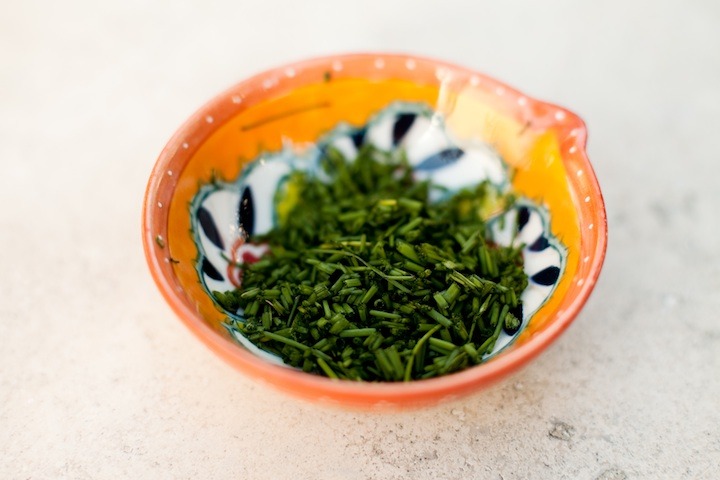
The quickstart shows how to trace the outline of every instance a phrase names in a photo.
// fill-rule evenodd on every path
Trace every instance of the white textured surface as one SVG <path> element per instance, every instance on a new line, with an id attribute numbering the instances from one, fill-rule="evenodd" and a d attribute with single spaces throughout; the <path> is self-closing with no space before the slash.
<path id="1" fill-rule="evenodd" d="M 0 479 L 168 478 L 387 479 L 413 478 L 486 479 L 715 479 L 720 477 L 720 229 L 718 225 L 720 162 L 720 5 L 716 2 L 573 2 L 455 2 L 453 9 L 439 10 L 440 1 L 280 2 L 6 1 L 0 10 L 0 282 Z M 605 269 L 589 304 L 569 331 L 534 363 L 501 385 L 456 403 L 408 414 L 382 415 L 322 410 L 250 382 L 202 347 L 176 319 L 153 286 L 142 255 L 139 230 L 142 191 L 155 158 L 176 127 L 204 101 L 236 81 L 266 67 L 318 54 L 371 49 L 405 51 L 441 57 L 484 71 L 537 97 L 570 107 L 586 119 L 590 133 L 589 151 L 606 196 L 611 237 Z"/>

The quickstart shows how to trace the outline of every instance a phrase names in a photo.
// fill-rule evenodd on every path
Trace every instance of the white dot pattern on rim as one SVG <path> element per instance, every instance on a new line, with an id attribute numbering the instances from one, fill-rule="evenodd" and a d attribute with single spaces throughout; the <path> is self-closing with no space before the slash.
<path id="1" fill-rule="evenodd" d="M 577 282 L 577 284 L 578 286 L 582 286 L 584 283 L 584 279 L 579 279 Z"/>
<path id="2" fill-rule="evenodd" d="M 565 112 L 561 111 L 557 111 L 555 114 L 555 118 L 557 121 L 561 121 L 565 119 L 566 117 L 566 116 Z"/>
<path id="3" fill-rule="evenodd" d="M 334 61 L 332 65 L 332 69 L 335 71 L 340 71 L 343 69 L 343 65 L 342 62 L 338 61 Z"/>
<path id="4" fill-rule="evenodd" d="M 527 103 L 527 98 L 522 96 L 517 99 L 517 101 L 518 105 L 523 106 L 525 106 Z"/>
<path id="5" fill-rule="evenodd" d="M 241 96 L 237 95 L 233 95 L 231 99 L 234 104 L 239 104 L 243 101 L 242 100 Z"/>
<path id="6" fill-rule="evenodd" d="M 470 79 L 470 82 L 471 86 L 475 86 L 479 85 L 480 81 L 480 78 L 476 76 L 472 76 Z"/>
<path id="7" fill-rule="evenodd" d="M 585 256 L 587 257 L 584 257 L 583 261 L 584 263 L 588 263 L 590 259 L 590 256 Z"/>
<path id="8" fill-rule="evenodd" d="M 576 153 L 577 149 L 577 147 L 575 146 L 571 146 L 568 151 L 572 154 Z"/>
<path id="9" fill-rule="evenodd" d="M 594 228 L 594 224 L 589 224 L 588 229 L 591 230 Z"/>
<path id="10" fill-rule="evenodd" d="M 159 202 L 158 200 L 157 204 L 158 208 L 163 208 L 163 206 L 162 202 Z"/>
<path id="11" fill-rule="evenodd" d="M 503 96 L 505 93 L 505 88 L 501 86 L 497 86 L 499 87 L 496 87 L 495 92 L 498 96 Z"/>
<path id="12" fill-rule="evenodd" d="M 589 203 L 591 199 L 591 197 L 590 196 L 586 196 L 584 200 L 586 202 L 584 203 Z"/>
<path id="13" fill-rule="evenodd" d="M 384 59 L 380 58 L 377 58 L 374 63 L 375 67 L 375 68 L 380 69 L 384 68 L 385 64 L 385 63 Z"/>
<path id="14" fill-rule="evenodd" d="M 416 64 L 415 60 L 411 59 L 408 59 L 405 64 L 406 68 L 409 70 L 413 70 L 416 68 Z"/>
<path id="15" fill-rule="evenodd" d="M 182 146 L 183 149 L 187 149 L 189 148 L 189 144 L 187 142 L 183 142 L 181 146 Z"/>
<path id="16" fill-rule="evenodd" d="M 205 117 L 205 121 L 210 124 L 211 123 L 213 123 L 214 119 L 212 116 L 209 115 Z"/>
<path id="17" fill-rule="evenodd" d="M 294 69 L 292 68 L 288 68 L 285 70 L 285 74 L 288 78 L 292 78 L 295 77 L 296 73 Z"/>
<path id="18" fill-rule="evenodd" d="M 168 176 L 172 176 L 173 174 L 172 170 L 168 170 L 167 173 Z"/>
<path id="19" fill-rule="evenodd" d="M 584 173 L 582 169 L 579 169 L 576 174 L 579 177 L 583 175 L 583 173 Z"/>

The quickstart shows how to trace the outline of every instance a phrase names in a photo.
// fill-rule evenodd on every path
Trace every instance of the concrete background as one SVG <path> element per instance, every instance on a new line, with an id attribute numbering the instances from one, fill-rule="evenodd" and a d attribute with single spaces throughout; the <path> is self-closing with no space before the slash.
<path id="1" fill-rule="evenodd" d="M 201 1 L 149 2 L 138 0 L 45 2 L 33 0 L 0 5 L 0 479 L 218 478 L 329 479 L 720 479 L 720 267 L 718 213 L 720 202 L 720 6 L 716 1 L 499 2 L 365 1 L 361 2 Z M 180 123 L 211 96 L 246 76 L 272 66 L 315 55 L 354 50 L 390 50 L 436 56 L 475 68 L 516 86 L 528 94 L 569 107 L 588 121 L 590 154 L 606 197 L 611 238 L 605 268 L 590 302 L 572 327 L 538 360 L 502 384 L 456 403 L 406 414 L 386 415 L 324 410 L 254 384 L 215 357 L 184 328 L 163 301 L 150 278 L 140 244 L 140 210 L 145 183 L 158 153 Z"/>

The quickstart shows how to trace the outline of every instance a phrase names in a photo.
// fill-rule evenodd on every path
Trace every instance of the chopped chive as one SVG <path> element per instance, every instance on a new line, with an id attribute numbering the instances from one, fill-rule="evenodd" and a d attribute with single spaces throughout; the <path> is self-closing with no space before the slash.
<path id="1" fill-rule="evenodd" d="M 260 294 L 260 289 L 258 288 L 251 288 L 246 290 L 239 296 L 243 299 L 249 299 L 247 300 L 254 298 L 259 294 Z"/>
<path id="2" fill-rule="evenodd" d="M 367 304 L 378 291 L 378 286 L 374 284 L 367 289 L 367 290 L 360 300 L 360 303 Z"/>
<path id="3" fill-rule="evenodd" d="M 449 352 L 457 348 L 457 346 L 451 342 L 440 339 L 434 337 L 430 337 L 428 341 L 430 345 L 437 347 L 448 352 Z"/>
<path id="4" fill-rule="evenodd" d="M 270 332 L 263 332 L 263 334 L 266 338 L 274 340 L 291 346 L 297 348 L 301 350 L 309 350 L 309 347 L 289 338 Z"/>
<path id="5" fill-rule="evenodd" d="M 394 280 L 388 279 L 388 284 L 393 286 L 394 287 L 398 290 L 404 293 L 411 293 L 411 292 L 408 288 Z"/>
<path id="6" fill-rule="evenodd" d="M 246 316 L 254 316 L 258 312 L 260 304 L 257 300 L 253 300 L 245 309 L 244 312 Z"/>
<path id="7" fill-rule="evenodd" d="M 404 314 L 407 315 L 414 313 L 416 309 L 413 305 L 409 304 L 405 304 L 398 307 L 398 310 Z"/>
<path id="8" fill-rule="evenodd" d="M 415 279 L 415 277 L 411 275 L 389 275 L 385 278 L 390 282 L 393 282 L 399 285 L 403 285 L 403 282 Z"/>
<path id="9" fill-rule="evenodd" d="M 479 363 L 480 362 L 480 358 L 478 352 L 472 343 L 467 343 L 463 345 L 463 348 L 470 357 L 472 358 L 475 363 Z"/>
<path id="10" fill-rule="evenodd" d="M 330 333 L 336 335 L 340 334 L 342 331 L 350 325 L 350 323 L 347 319 L 343 318 L 342 319 L 334 323 L 330 330 Z"/>
<path id="11" fill-rule="evenodd" d="M 476 230 L 463 244 L 461 249 L 461 253 L 463 254 L 467 253 L 478 243 L 478 239 L 480 232 L 480 230 Z"/>
<path id="12" fill-rule="evenodd" d="M 338 220 L 342 222 L 346 222 L 351 220 L 355 220 L 361 218 L 365 218 L 368 214 L 368 212 L 364 210 L 359 210 L 352 212 L 348 212 L 338 216 Z"/>
<path id="13" fill-rule="evenodd" d="M 435 325 L 426 333 L 422 336 L 413 349 L 412 354 L 416 355 L 422 347 L 441 327 L 441 325 Z"/>
<path id="14" fill-rule="evenodd" d="M 386 355 L 392 367 L 393 375 L 393 380 L 401 380 L 403 376 L 404 372 L 404 368 L 402 362 L 398 353 L 394 345 L 391 345 L 386 351 Z"/>
<path id="15" fill-rule="evenodd" d="M 411 231 L 422 224 L 424 220 L 422 217 L 417 217 L 396 231 L 400 235 L 404 235 Z"/>
<path id="16" fill-rule="evenodd" d="M 279 313 L 277 314 L 283 315 L 286 313 L 286 309 L 283 307 L 281 303 L 276 300 L 271 301 L 271 306 Z"/>
<path id="17" fill-rule="evenodd" d="M 265 309 L 261 317 L 262 321 L 263 328 L 267 330 L 267 329 L 271 328 L 272 324 L 272 315 L 271 310 L 267 309 Z"/>
<path id="18" fill-rule="evenodd" d="M 362 285 L 362 283 L 360 279 L 356 278 L 351 278 L 343 281 L 346 287 L 358 287 Z"/>
<path id="19" fill-rule="evenodd" d="M 454 304 L 461 292 L 460 289 L 456 283 L 452 283 L 448 288 L 442 295 L 448 304 Z"/>
<path id="20" fill-rule="evenodd" d="M 397 204 L 402 207 L 408 210 L 414 211 L 418 211 L 422 209 L 424 205 L 424 203 L 420 201 L 409 198 L 402 197 L 397 200 Z"/>
<path id="21" fill-rule="evenodd" d="M 447 301 L 443 295 L 439 292 L 438 292 L 433 295 L 433 299 L 434 299 L 437 305 L 441 310 L 446 311 L 449 307 L 449 305 Z"/>
<path id="22" fill-rule="evenodd" d="M 322 359 L 326 361 L 331 361 L 331 357 L 322 351 L 317 349 L 311 348 L 308 352 L 313 355 L 317 358 Z"/>
<path id="23" fill-rule="evenodd" d="M 498 198 L 512 206 L 512 198 L 486 183 L 456 192 L 443 191 L 443 200 L 430 202 L 432 188 L 428 182 L 416 180 L 404 154 L 383 152 L 364 144 L 355 159 L 345 159 L 337 149 L 329 148 L 319 157 L 319 168 L 324 174 L 323 182 L 313 173 L 294 171 L 288 178 L 296 204 L 271 232 L 249 238 L 253 242 L 270 245 L 271 254 L 254 263 L 237 264 L 242 270 L 242 289 L 213 293 L 214 300 L 230 313 L 242 315 L 242 322 L 229 318 L 228 323 L 262 349 L 280 357 L 284 362 L 303 371 L 339 379 L 371 381 L 409 381 L 443 375 L 483 362 L 483 357 L 493 350 L 502 329 L 513 335 L 523 324 L 513 313 L 522 308 L 521 295 L 528 282 L 522 267 L 522 247 L 497 246 L 483 235 L 490 230 L 477 212 L 485 211 L 488 203 Z M 276 201 L 287 202 L 281 191 Z"/>
<path id="24" fill-rule="evenodd" d="M 403 241 L 396 241 L 396 248 L 399 253 L 414 262 L 420 264 L 422 263 L 415 250 L 413 246 Z"/>
<path id="25" fill-rule="evenodd" d="M 339 336 L 344 338 L 359 337 L 365 337 L 369 336 L 377 331 L 375 328 L 368 327 L 368 328 L 347 329 L 340 332 Z"/>
<path id="26" fill-rule="evenodd" d="M 337 375 L 330 367 L 323 358 L 316 358 L 316 362 L 318 365 L 328 377 L 334 379 L 338 379 L 339 377 Z"/>
<path id="27" fill-rule="evenodd" d="M 402 316 L 398 314 L 380 311 L 378 310 L 370 310 L 368 313 L 372 316 L 383 318 L 392 319 L 397 319 L 402 318 Z"/>
<path id="28" fill-rule="evenodd" d="M 430 317 L 441 325 L 445 327 L 449 327 L 452 326 L 453 322 L 449 319 L 432 308 L 428 313 Z"/>

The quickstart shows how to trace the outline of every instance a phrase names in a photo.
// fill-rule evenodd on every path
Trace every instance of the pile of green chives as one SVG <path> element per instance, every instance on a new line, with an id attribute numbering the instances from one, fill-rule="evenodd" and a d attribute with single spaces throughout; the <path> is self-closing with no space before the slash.
<path id="1" fill-rule="evenodd" d="M 487 240 L 483 213 L 499 205 L 508 207 L 514 199 L 486 183 L 458 192 L 445 201 L 429 203 L 430 183 L 415 181 L 401 151 L 390 154 L 366 146 L 351 163 L 335 150 L 328 150 L 320 162 L 329 181 L 299 171 L 293 174 L 286 185 L 300 199 L 279 226 L 267 234 L 250 240 L 269 243 L 272 251 L 255 264 L 243 264 L 242 289 L 214 293 L 217 300 L 229 312 L 241 312 L 246 321 L 235 321 L 235 327 L 260 348 L 280 356 L 288 365 L 332 378 L 371 381 L 408 381 L 448 374 L 482 362 L 484 354 L 491 352 L 503 328 L 512 335 L 520 326 L 522 315 L 520 296 L 527 284 L 520 247 L 501 247 Z M 283 190 L 276 199 L 282 202 Z"/>

